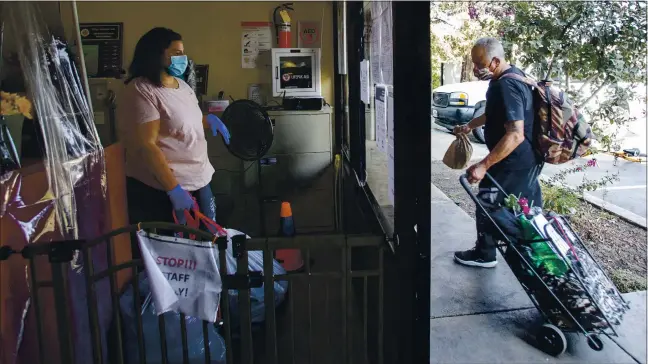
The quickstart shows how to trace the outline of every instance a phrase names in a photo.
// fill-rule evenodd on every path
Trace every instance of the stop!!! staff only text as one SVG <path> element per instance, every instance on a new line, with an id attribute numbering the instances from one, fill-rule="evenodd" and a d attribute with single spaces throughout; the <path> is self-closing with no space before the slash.
<path id="1" fill-rule="evenodd" d="M 197 261 L 187 259 L 170 257 L 158 256 L 155 262 L 160 266 L 183 270 L 190 271 L 195 271 L 197 267 Z M 191 274 L 175 272 L 162 271 L 162 273 L 165 277 L 174 287 L 175 295 L 187 297 L 188 293 L 188 287 L 177 287 L 178 283 L 187 283 L 191 278 Z"/>

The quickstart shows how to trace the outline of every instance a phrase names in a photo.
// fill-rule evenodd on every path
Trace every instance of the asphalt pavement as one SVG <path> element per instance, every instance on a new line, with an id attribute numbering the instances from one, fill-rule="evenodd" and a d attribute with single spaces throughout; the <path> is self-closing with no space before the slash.
<path id="1" fill-rule="evenodd" d="M 615 164 L 613 156 L 600 154 L 592 157 L 597 159 L 598 167 L 588 168 L 585 172 L 572 174 L 567 177 L 565 183 L 570 186 L 576 186 L 582 183 L 583 179 L 596 180 L 606 175 L 618 174 L 618 180 L 603 189 L 587 193 L 594 199 L 598 199 L 608 204 L 619 208 L 644 219 L 647 217 L 646 204 L 646 180 L 647 168 L 645 163 L 637 163 L 619 159 Z M 432 147 L 431 154 L 432 160 L 442 160 L 447 149 L 455 137 L 445 129 L 433 125 L 431 129 L 431 141 Z M 544 165 L 543 175 L 550 177 L 561 170 L 584 164 L 590 157 L 559 165 Z M 471 136 L 473 148 L 472 160 L 478 160 L 484 157 L 488 152 L 486 145 L 477 143 Z"/>

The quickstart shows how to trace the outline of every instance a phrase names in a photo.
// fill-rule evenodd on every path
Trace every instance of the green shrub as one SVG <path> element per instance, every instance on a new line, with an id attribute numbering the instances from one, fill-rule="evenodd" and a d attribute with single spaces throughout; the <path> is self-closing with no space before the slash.
<path id="1" fill-rule="evenodd" d="M 571 215 L 579 206 L 580 202 L 579 195 L 572 190 L 558 185 L 552 185 L 548 183 L 541 182 L 541 186 L 543 195 L 543 204 L 545 210 L 552 211 L 562 215 Z"/>
<path id="2" fill-rule="evenodd" d="M 565 182 L 568 175 L 579 173 L 583 173 L 589 168 L 596 167 L 596 160 L 592 159 L 585 164 L 562 170 L 554 175 L 546 182 L 541 182 L 541 186 L 543 194 L 543 199 L 544 209 L 564 215 L 570 215 L 576 213 L 580 205 L 580 200 L 585 192 L 595 191 L 619 180 L 618 173 L 607 175 L 597 180 L 589 180 L 583 177 L 583 181 L 580 185 L 573 187 L 567 186 Z"/>

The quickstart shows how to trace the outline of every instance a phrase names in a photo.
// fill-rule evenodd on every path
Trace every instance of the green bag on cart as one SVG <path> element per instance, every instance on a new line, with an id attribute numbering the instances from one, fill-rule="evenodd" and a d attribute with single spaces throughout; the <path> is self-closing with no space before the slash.
<path id="1" fill-rule="evenodd" d="M 547 242 L 539 241 L 544 239 L 537 231 L 533 224 L 523 214 L 519 217 L 523 235 L 524 241 L 535 241 L 528 244 L 532 248 L 531 262 L 536 269 L 542 267 L 545 269 L 548 274 L 555 276 L 564 276 L 569 270 L 569 266 L 550 246 Z"/>

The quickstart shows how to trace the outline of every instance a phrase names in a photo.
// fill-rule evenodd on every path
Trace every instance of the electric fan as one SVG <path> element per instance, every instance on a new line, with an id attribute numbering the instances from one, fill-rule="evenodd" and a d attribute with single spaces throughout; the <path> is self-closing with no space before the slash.
<path id="1" fill-rule="evenodd" d="M 267 113 L 254 101 L 244 99 L 235 101 L 226 108 L 222 115 L 221 119 L 228 129 L 230 133 L 230 144 L 227 146 L 230 153 L 244 161 L 259 161 L 269 150 L 272 145 L 273 139 L 273 125 Z"/>
<path id="2" fill-rule="evenodd" d="M 247 99 L 240 99 L 232 102 L 225 110 L 222 115 L 221 119 L 228 129 L 230 133 L 230 142 L 227 148 L 232 155 L 244 161 L 257 161 L 258 192 L 260 227 L 261 236 L 266 236 L 265 227 L 265 217 L 263 204 L 267 202 L 275 202 L 277 199 L 265 198 L 263 194 L 261 170 L 262 166 L 267 166 L 276 164 L 276 158 L 264 158 L 265 154 L 270 150 L 273 140 L 273 127 L 271 119 L 263 108 L 255 102 Z"/>

